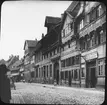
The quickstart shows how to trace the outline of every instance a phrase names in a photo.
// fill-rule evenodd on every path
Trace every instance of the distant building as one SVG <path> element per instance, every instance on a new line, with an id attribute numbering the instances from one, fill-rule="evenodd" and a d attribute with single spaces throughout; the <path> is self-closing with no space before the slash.
<path id="1" fill-rule="evenodd" d="M 31 70 L 32 66 L 31 61 L 32 57 L 32 53 L 33 53 L 35 46 L 36 48 L 37 40 L 26 40 L 24 46 L 24 76 L 26 81 L 29 81 L 31 78 L 31 72 L 32 68 Z"/>
<path id="2" fill-rule="evenodd" d="M 29 45 L 29 41 L 25 41 L 24 49 L 25 51 L 25 57 L 24 61 L 26 78 L 29 80 L 29 78 L 33 78 L 34 82 L 43 83 L 47 83 L 52 84 L 56 83 L 62 85 L 71 86 L 92 88 L 99 87 L 104 87 L 105 85 L 105 71 L 106 49 L 106 9 L 105 5 L 99 2 L 76 1 L 75 1 L 73 1 L 69 7 L 65 10 L 63 14 L 61 14 L 61 18 L 58 17 L 46 16 L 45 22 L 44 26 L 47 27 L 47 33 L 46 35 L 42 34 L 42 39 L 37 42 L 36 41 L 32 42 L 33 44 Z M 32 49 L 33 50 L 28 50 L 28 49 Z M 26 73 L 29 72 L 28 74 Z"/>
<path id="3" fill-rule="evenodd" d="M 20 81 L 21 77 L 20 70 L 21 69 L 23 64 L 22 60 L 17 60 L 12 66 L 10 70 L 11 72 L 11 76 L 14 77 L 15 81 Z"/>

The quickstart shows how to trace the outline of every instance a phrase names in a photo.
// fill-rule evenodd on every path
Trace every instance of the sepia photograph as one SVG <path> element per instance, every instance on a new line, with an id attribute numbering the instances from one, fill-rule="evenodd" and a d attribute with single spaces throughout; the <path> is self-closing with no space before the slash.
<path id="1" fill-rule="evenodd" d="M 103 2 L 93 1 L 57 1 L 35 0 L 21 0 L 17 1 L 4 1 L 1 6 L 0 23 L 1 24 L 0 29 L 0 99 L 1 103 L 16 104 L 55 104 L 86 105 L 100 105 L 105 103 L 105 85 L 106 75 L 105 71 L 106 67 L 106 6 Z"/>

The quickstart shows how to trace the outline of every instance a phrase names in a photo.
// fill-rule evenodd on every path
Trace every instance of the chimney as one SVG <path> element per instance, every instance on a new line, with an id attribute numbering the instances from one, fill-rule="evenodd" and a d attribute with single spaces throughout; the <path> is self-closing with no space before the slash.
<path id="1" fill-rule="evenodd" d="M 44 38 L 44 33 L 42 33 L 42 38 Z"/>

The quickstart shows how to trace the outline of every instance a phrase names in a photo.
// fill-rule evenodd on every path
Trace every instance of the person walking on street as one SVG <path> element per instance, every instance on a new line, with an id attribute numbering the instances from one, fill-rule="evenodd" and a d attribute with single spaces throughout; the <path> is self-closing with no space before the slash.
<path id="1" fill-rule="evenodd" d="M 12 82 L 12 86 L 14 89 L 15 91 L 16 89 L 16 87 L 14 81 L 15 83 L 14 78 L 14 77 L 11 78 Z"/>
<path id="2" fill-rule="evenodd" d="M 5 103 L 10 103 L 11 97 L 11 91 L 10 84 L 10 80 L 7 75 L 7 71 L 8 73 L 9 69 L 8 70 L 5 64 L 1 64 L 0 67 L 0 100 Z"/>

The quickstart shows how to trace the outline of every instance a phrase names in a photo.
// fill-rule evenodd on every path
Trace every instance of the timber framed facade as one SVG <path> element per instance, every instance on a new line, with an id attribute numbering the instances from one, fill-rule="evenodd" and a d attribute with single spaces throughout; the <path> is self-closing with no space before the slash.
<path id="1" fill-rule="evenodd" d="M 35 47 L 35 50 L 32 57 L 34 70 L 34 81 L 40 83 L 44 83 L 53 84 L 55 83 L 60 85 L 71 86 L 92 88 L 99 87 L 104 87 L 105 85 L 105 73 L 106 51 L 106 9 L 105 5 L 99 2 L 74 1 L 73 1 L 69 7 L 67 9 L 61 16 L 61 18 L 47 16 L 45 20 L 45 27 L 47 27 L 47 33 L 44 37 L 44 34 L 42 38 Z"/>

